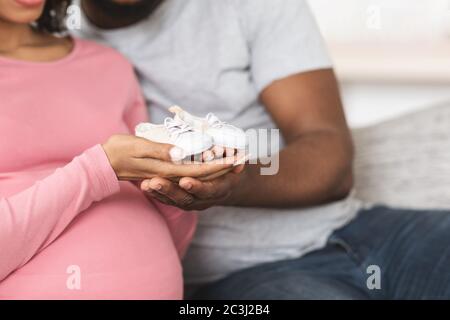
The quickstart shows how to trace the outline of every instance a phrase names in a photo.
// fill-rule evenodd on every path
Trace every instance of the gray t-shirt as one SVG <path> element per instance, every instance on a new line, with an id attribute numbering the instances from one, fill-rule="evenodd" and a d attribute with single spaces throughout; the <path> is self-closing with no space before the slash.
<path id="1" fill-rule="evenodd" d="M 123 53 L 136 67 L 149 107 L 152 122 L 161 123 L 168 114 L 167 108 L 174 104 L 182 106 L 190 112 L 201 116 L 211 111 L 221 119 L 243 128 L 275 128 L 275 124 L 265 109 L 257 99 L 262 90 L 274 81 L 297 73 L 332 67 L 331 63 L 312 15 L 304 0 L 167 0 L 149 19 L 130 27 L 111 31 L 103 31 L 94 27 L 84 18 L 80 35 L 108 44 Z M 201 213 L 197 233 L 184 262 L 186 283 L 197 284 L 218 279 L 234 271 L 261 263 L 298 257 L 323 246 L 331 233 L 349 222 L 356 214 L 360 206 L 359 202 L 351 199 L 311 209 L 280 209 L 216 207 Z"/>

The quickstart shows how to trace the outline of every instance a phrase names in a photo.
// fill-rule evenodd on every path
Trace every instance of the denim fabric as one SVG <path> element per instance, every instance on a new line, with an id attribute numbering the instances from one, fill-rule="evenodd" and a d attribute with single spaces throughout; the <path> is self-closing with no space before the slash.
<path id="1" fill-rule="evenodd" d="M 395 209 L 384 207 L 375 207 L 367 210 L 362 210 L 350 224 L 332 234 L 326 247 L 297 259 L 268 263 L 234 273 L 226 278 L 201 288 L 192 298 L 197 299 L 450 299 L 450 211 L 418 211 Z M 380 268 L 380 288 L 369 289 L 367 283 L 373 284 L 373 271 L 367 267 L 376 265 Z"/>

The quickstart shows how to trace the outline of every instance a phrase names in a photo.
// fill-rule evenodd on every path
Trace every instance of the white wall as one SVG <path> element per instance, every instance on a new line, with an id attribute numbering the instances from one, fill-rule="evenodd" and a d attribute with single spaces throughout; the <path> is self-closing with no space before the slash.
<path id="1" fill-rule="evenodd" d="M 349 124 L 353 127 L 362 127 L 397 117 L 401 115 L 436 105 L 445 101 L 450 101 L 450 90 L 449 85 L 417 85 L 403 84 L 395 85 L 389 84 L 385 85 L 381 84 L 372 84 L 342 84 L 342 94 Z"/>
<path id="2" fill-rule="evenodd" d="M 402 45 L 404 52 L 388 62 L 395 68 L 396 63 L 402 63 L 402 56 L 425 47 L 450 49 L 450 37 L 450 0 L 308 0 L 317 18 L 331 52 L 335 53 L 333 46 L 348 46 L 348 50 L 366 48 L 367 57 L 363 55 L 357 58 L 367 63 L 373 63 L 378 55 L 369 50 L 390 49 Z M 364 79 L 340 77 L 347 80 L 341 83 L 342 92 L 349 122 L 354 127 L 365 126 L 444 101 L 450 101 L 450 83 L 443 82 L 435 83 L 429 75 L 426 81 L 408 81 L 407 77 L 401 81 L 393 82 L 363 77 Z M 417 61 L 409 62 L 412 68 L 421 63 L 426 64 L 425 60 L 433 61 L 433 49 L 427 51 L 428 56 L 421 59 L 419 54 Z M 347 71 L 337 66 L 340 72 L 344 73 Z M 339 57 L 334 55 L 335 60 L 339 61 Z"/>
<path id="3" fill-rule="evenodd" d="M 383 43 L 390 42 L 412 42 L 423 41 L 430 42 L 446 38 L 450 39 L 450 0 L 308 0 L 318 19 L 321 27 L 327 38 L 340 42 L 367 41 L 371 42 L 375 41 Z"/>

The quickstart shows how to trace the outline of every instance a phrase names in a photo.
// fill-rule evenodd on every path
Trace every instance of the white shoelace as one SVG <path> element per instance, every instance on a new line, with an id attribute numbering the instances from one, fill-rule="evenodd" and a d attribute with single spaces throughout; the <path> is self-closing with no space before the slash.
<path id="1" fill-rule="evenodd" d="M 182 134 L 184 133 L 193 131 L 193 128 L 188 124 L 179 120 L 176 120 L 172 118 L 166 118 L 164 122 L 165 127 L 167 128 L 170 134 L 177 138 Z"/>
<path id="2" fill-rule="evenodd" d="M 226 123 L 222 121 L 216 116 L 212 113 L 208 113 L 206 117 L 206 119 L 209 125 L 214 128 L 220 128 Z"/>

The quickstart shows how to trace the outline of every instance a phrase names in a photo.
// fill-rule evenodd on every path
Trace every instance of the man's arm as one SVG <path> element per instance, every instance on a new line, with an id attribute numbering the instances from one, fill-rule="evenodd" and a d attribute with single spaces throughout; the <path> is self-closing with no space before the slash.
<path id="1" fill-rule="evenodd" d="M 346 123 L 336 79 L 332 70 L 328 69 L 297 74 L 274 82 L 261 93 L 260 99 L 278 126 L 287 144 L 279 154 L 280 168 L 278 174 L 272 176 L 260 175 L 260 165 L 248 165 L 243 173 L 232 173 L 210 182 L 203 182 L 190 178 L 183 178 L 178 186 L 162 179 L 156 178 L 142 184 L 143 190 L 148 190 L 160 200 L 188 209 L 204 209 L 213 205 L 294 207 L 319 205 L 343 198 L 348 195 L 352 187 L 352 170 L 353 148 L 350 132 Z"/>
<path id="2" fill-rule="evenodd" d="M 260 174 L 260 166 L 249 166 L 235 191 L 229 199 L 230 203 L 242 206 L 308 206 L 320 204 L 343 198 L 347 196 L 352 186 L 352 169 L 353 147 L 349 130 L 346 123 L 336 79 L 332 70 L 322 70 L 295 75 L 275 82 L 264 90 L 261 95 L 261 101 L 280 129 L 288 146 L 279 153 L 280 168 L 278 174 L 271 176 L 264 176 Z"/>

